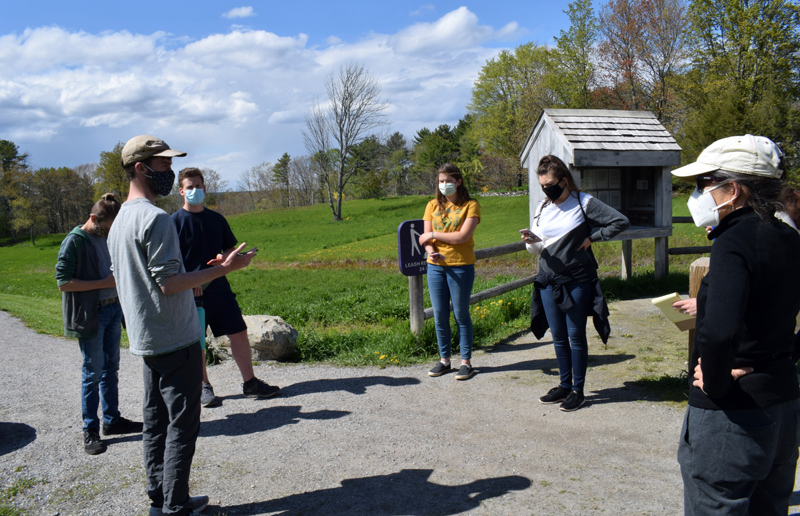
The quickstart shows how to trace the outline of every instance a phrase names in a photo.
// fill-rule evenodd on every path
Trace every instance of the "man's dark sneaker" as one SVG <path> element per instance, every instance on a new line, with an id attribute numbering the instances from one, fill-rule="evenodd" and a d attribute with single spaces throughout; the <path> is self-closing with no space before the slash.
<path id="1" fill-rule="evenodd" d="M 218 399 L 215 395 L 213 390 L 213 386 L 209 383 L 202 383 L 201 400 L 201 405 L 204 407 L 211 407 L 217 405 Z"/>
<path id="2" fill-rule="evenodd" d="M 271 386 L 254 376 L 252 379 L 242 384 L 243 386 L 243 393 L 244 397 L 255 398 L 270 398 L 276 395 L 280 390 L 280 388 L 276 386 Z"/>
<path id="3" fill-rule="evenodd" d="M 447 373 L 452 370 L 450 363 L 445 364 L 440 361 L 428 372 L 429 376 L 433 377 L 437 377 Z"/>
<path id="4" fill-rule="evenodd" d="M 106 450 L 106 445 L 100 438 L 99 432 L 95 430 L 84 430 L 84 444 L 85 452 L 90 455 L 95 455 L 104 453 Z"/>
<path id="5" fill-rule="evenodd" d="M 207 506 L 209 502 L 209 497 L 205 495 L 200 495 L 198 496 L 190 497 L 187 505 L 190 507 L 190 516 L 201 513 Z M 149 516 L 163 516 L 164 514 L 161 507 L 155 507 L 151 506 L 149 510 Z"/>
<path id="6" fill-rule="evenodd" d="M 475 375 L 475 371 L 470 365 L 466 364 L 462 364 L 459 369 L 455 377 L 456 380 L 466 380 L 470 378 Z"/>
<path id="7" fill-rule="evenodd" d="M 545 404 L 552 404 L 564 401 L 570 393 L 570 389 L 563 388 L 559 386 L 553 388 L 549 390 L 547 394 L 539 398 L 540 403 Z"/>
<path id="8" fill-rule="evenodd" d="M 115 423 L 108 425 L 110 424 L 103 423 L 102 428 L 103 434 L 107 436 L 110 435 L 118 435 L 134 433 L 141 433 L 143 429 L 143 423 L 131 421 L 123 417 L 119 417 Z"/>
<path id="9" fill-rule="evenodd" d="M 574 411 L 578 409 L 585 404 L 585 398 L 583 394 L 577 391 L 572 391 L 566 398 L 560 407 L 560 411 Z"/>

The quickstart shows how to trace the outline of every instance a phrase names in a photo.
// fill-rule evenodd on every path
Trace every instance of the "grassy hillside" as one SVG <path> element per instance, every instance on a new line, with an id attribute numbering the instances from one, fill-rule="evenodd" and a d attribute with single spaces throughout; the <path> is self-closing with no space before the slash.
<path id="1" fill-rule="evenodd" d="M 427 322 L 422 339 L 413 339 L 408 330 L 408 280 L 397 271 L 397 227 L 402 221 L 421 217 L 428 197 L 411 196 L 388 199 L 349 201 L 344 204 L 345 221 L 333 222 L 327 205 L 242 214 L 229 219 L 236 237 L 260 249 L 251 267 L 228 276 L 245 314 L 269 314 L 281 316 L 300 331 L 300 360 L 331 360 L 347 363 L 397 363 L 428 359 L 437 351 L 431 321 Z M 20 316 L 29 326 L 44 332 L 61 335 L 60 295 L 53 277 L 58 248 L 64 235 L 39 236 L 36 248 L 24 243 L 0 249 L 0 308 Z M 634 241 L 634 279 L 625 283 L 618 281 L 620 244 L 616 242 L 594 245 L 606 291 L 611 298 L 633 297 L 688 289 L 688 266 L 696 256 L 672 258 L 669 278 L 656 282 L 653 278 L 653 241 Z M 473 306 L 476 345 L 489 345 L 527 326 L 530 306 L 530 287 Z M 482 219 L 475 234 L 476 248 L 484 248 L 518 241 L 518 229 L 528 226 L 528 197 L 481 197 Z M 535 259 L 523 252 L 477 263 L 476 292 L 535 272 Z M 691 224 L 677 224 L 669 246 L 705 245 L 704 232 Z M 684 199 L 675 199 L 675 215 L 688 215 Z"/>

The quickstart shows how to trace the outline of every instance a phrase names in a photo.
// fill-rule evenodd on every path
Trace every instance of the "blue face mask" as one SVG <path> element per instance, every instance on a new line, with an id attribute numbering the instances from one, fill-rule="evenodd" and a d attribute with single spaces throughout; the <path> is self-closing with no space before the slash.
<path id="1" fill-rule="evenodd" d="M 195 206 L 199 205 L 203 203 L 205 193 L 203 188 L 198 187 L 193 189 L 185 190 L 184 189 L 186 201 L 191 205 Z"/>

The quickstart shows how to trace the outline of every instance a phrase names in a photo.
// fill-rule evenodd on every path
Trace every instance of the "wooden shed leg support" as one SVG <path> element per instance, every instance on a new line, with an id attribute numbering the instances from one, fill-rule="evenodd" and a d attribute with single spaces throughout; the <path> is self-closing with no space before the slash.
<path id="1" fill-rule="evenodd" d="M 668 254 L 668 237 L 655 237 L 655 245 L 654 268 L 655 278 L 661 278 L 667 276 L 669 267 Z"/>
<path id="2" fill-rule="evenodd" d="M 632 275 L 632 240 L 622 240 L 621 279 L 625 280 L 629 279 Z"/>

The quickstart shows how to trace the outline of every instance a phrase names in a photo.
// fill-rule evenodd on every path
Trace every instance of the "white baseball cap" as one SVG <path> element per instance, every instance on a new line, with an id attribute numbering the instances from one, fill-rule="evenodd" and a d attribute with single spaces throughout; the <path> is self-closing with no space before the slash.
<path id="1" fill-rule="evenodd" d="M 671 171 L 676 177 L 690 177 L 719 170 L 744 174 L 775 178 L 780 178 L 783 173 L 779 166 L 783 153 L 776 144 L 766 137 L 747 134 L 742 136 L 734 136 L 721 139 L 713 143 L 703 150 L 695 162 Z"/>

